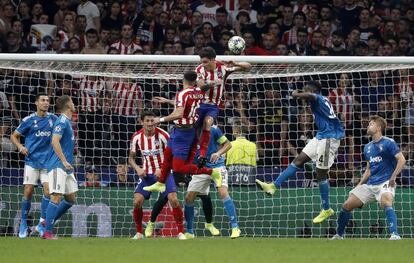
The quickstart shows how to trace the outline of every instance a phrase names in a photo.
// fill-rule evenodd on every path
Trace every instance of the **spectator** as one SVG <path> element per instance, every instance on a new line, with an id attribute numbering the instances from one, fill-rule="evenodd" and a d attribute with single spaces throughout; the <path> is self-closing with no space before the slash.
<path id="1" fill-rule="evenodd" d="M 174 42 L 180 38 L 177 35 L 176 28 L 170 25 L 170 26 L 167 27 L 165 31 L 164 41 L 162 42 Z"/>
<path id="2" fill-rule="evenodd" d="M 122 39 L 112 44 L 111 47 L 113 47 L 117 49 L 118 50 L 118 54 L 132 54 L 135 50 L 140 49 L 142 50 L 142 48 L 134 39 L 133 31 L 132 26 L 128 24 L 124 24 L 122 27 L 121 38 Z"/>
<path id="3" fill-rule="evenodd" d="M 412 39 L 413 37 L 413 36 L 410 32 L 410 21 L 406 18 L 401 18 L 398 23 L 398 37 L 401 38 L 405 38 Z"/>
<path id="4" fill-rule="evenodd" d="M 360 90 L 356 89 L 356 91 L 359 91 L 359 99 L 362 106 L 362 110 L 366 112 L 370 112 L 371 114 L 375 114 L 378 110 L 378 103 L 382 100 L 387 100 L 387 97 L 393 93 L 391 86 L 387 86 L 383 80 L 382 76 L 382 72 L 378 71 L 372 71 L 368 73 L 369 75 L 368 82 L 363 84 Z"/>
<path id="5" fill-rule="evenodd" d="M 366 43 L 367 43 L 370 36 L 373 35 L 378 35 L 379 33 L 378 29 L 374 27 L 371 27 L 370 20 L 370 13 L 369 9 L 365 8 L 362 8 L 359 15 L 359 25 L 358 27 L 360 31 L 360 40 Z"/>
<path id="6" fill-rule="evenodd" d="M 140 13 L 138 9 L 137 2 L 136 0 L 127 0 L 124 7 L 123 12 L 125 13 L 124 16 L 125 23 L 130 24 L 134 24 L 134 23 L 137 18 L 139 13 Z"/>
<path id="7" fill-rule="evenodd" d="M 192 32 L 198 32 L 198 31 L 201 26 L 203 22 L 203 16 L 200 11 L 195 11 L 192 16 L 191 21 Z"/>
<path id="8" fill-rule="evenodd" d="M 321 32 L 321 31 L 318 30 L 312 33 L 311 41 L 307 48 L 307 55 L 311 56 L 315 56 L 318 55 L 320 49 L 322 48 L 323 36 Z"/>
<path id="9" fill-rule="evenodd" d="M 331 21 L 333 20 L 332 9 L 329 5 L 323 5 L 325 6 L 321 6 L 319 16 L 321 20 L 327 20 Z M 336 28 L 335 29 L 336 31 Z"/>
<path id="10" fill-rule="evenodd" d="M 106 183 L 101 182 L 101 176 L 98 169 L 93 166 L 90 166 L 86 168 L 85 179 L 87 179 L 83 182 L 80 182 L 79 185 L 81 187 L 103 187 L 107 186 Z"/>
<path id="11" fill-rule="evenodd" d="M 170 15 L 170 26 L 172 26 L 176 29 L 178 29 L 179 25 L 183 24 L 184 22 L 184 17 L 185 13 L 181 12 L 183 11 L 178 7 L 175 7 L 171 10 Z"/>
<path id="12" fill-rule="evenodd" d="M 86 40 L 85 32 L 86 32 L 87 21 L 85 16 L 83 15 L 78 15 L 75 20 L 75 34 L 78 38 L 80 42 L 80 46 L 83 47 L 84 47 L 87 41 Z"/>
<path id="13" fill-rule="evenodd" d="M 173 48 L 173 54 L 176 55 L 184 55 L 184 51 L 181 43 L 177 41 L 175 43 L 174 41 Z"/>
<path id="14" fill-rule="evenodd" d="M 214 39 L 215 41 L 219 41 L 220 38 L 222 33 L 228 31 L 232 30 L 232 26 L 228 23 L 228 13 L 226 9 L 222 7 L 221 7 L 216 10 L 216 21 L 217 25 L 213 27 L 213 33 Z"/>
<path id="15" fill-rule="evenodd" d="M 331 21 L 327 20 L 321 20 L 319 28 L 320 32 L 321 30 L 323 40 L 322 42 L 322 46 L 328 48 L 332 46 L 332 25 Z"/>
<path id="16" fill-rule="evenodd" d="M 278 55 L 278 53 L 276 50 L 276 41 L 275 37 L 271 34 L 265 34 L 262 38 L 262 47 L 257 48 L 256 53 L 251 55 L 272 55 L 270 56 Z"/>
<path id="17" fill-rule="evenodd" d="M 392 38 L 396 38 L 397 34 L 397 29 L 394 21 L 388 20 L 387 22 L 386 20 L 384 27 L 382 31 L 382 35 L 381 35 L 383 40 L 386 41 L 387 41 Z"/>
<path id="18" fill-rule="evenodd" d="M 305 146 L 313 137 L 314 130 L 313 123 L 313 118 L 311 112 L 305 108 L 299 110 L 298 118 L 298 122 L 291 122 L 289 125 L 289 132 L 288 136 L 289 138 L 287 151 L 290 161 L 292 161 L 294 157 L 301 153 L 302 150 Z"/>
<path id="19" fill-rule="evenodd" d="M 164 36 L 163 28 L 154 20 L 154 9 L 150 6 L 146 6 L 143 12 L 143 16 L 141 19 L 140 17 L 136 19 L 133 25 L 133 29 L 135 33 L 140 45 L 150 45 L 151 48 L 158 48 L 162 41 Z"/>
<path id="20" fill-rule="evenodd" d="M 135 186 L 135 182 L 129 178 L 128 173 L 128 166 L 125 159 L 121 158 L 116 168 L 117 177 L 117 181 L 113 182 L 110 183 L 110 186 L 113 187 L 119 187 L 117 188 L 124 187 L 133 187 Z"/>
<path id="21" fill-rule="evenodd" d="M 350 33 L 349 33 L 345 43 L 346 43 L 346 48 L 348 52 L 352 55 L 354 55 L 354 49 L 359 42 L 360 40 L 360 32 L 359 28 L 356 27 L 351 29 Z"/>
<path id="22" fill-rule="evenodd" d="M 247 30 L 250 25 L 251 20 L 250 19 L 249 13 L 247 11 L 241 10 L 240 12 L 239 10 L 237 17 L 236 15 L 236 20 L 234 23 L 234 30 L 236 35 L 240 35 L 243 31 Z"/>
<path id="23" fill-rule="evenodd" d="M 0 140 L 2 140 L 1 145 L 3 146 L 5 142 L 5 139 L 4 139 L 6 135 L 10 135 L 11 129 L 13 125 L 13 120 L 12 109 L 9 101 L 6 94 L 4 92 L 0 91 Z M 2 147 L 1 152 L 5 151 Z M 1 157 L 4 158 L 4 156 Z"/>
<path id="24" fill-rule="evenodd" d="M 376 56 L 378 55 L 378 51 L 380 44 L 380 39 L 379 35 L 370 35 L 368 38 L 368 46 L 369 50 L 368 51 L 368 55 L 372 56 Z"/>
<path id="25" fill-rule="evenodd" d="M 253 32 L 256 42 L 257 43 L 259 43 L 261 39 L 262 36 L 268 32 L 268 24 L 267 22 L 268 14 L 266 10 L 262 8 L 257 13 L 257 22 L 255 23 L 251 23 L 248 27 L 248 31 L 249 29 L 252 33 Z M 278 39 L 277 33 L 275 36 Z"/>
<path id="26" fill-rule="evenodd" d="M 64 13 L 62 24 L 60 30 L 64 32 L 65 38 L 69 39 L 75 36 L 75 17 L 77 16 L 72 13 Z"/>
<path id="27" fill-rule="evenodd" d="M 319 23 L 319 13 L 316 7 L 311 7 L 307 13 L 307 20 L 306 27 L 310 30 L 308 31 L 312 32 L 316 30 L 317 30 Z"/>
<path id="28" fill-rule="evenodd" d="M 12 31 L 9 31 L 6 35 L 6 52 L 9 53 L 32 53 L 35 51 L 31 48 L 27 48 L 23 47 L 21 41 L 19 40 L 19 36 L 16 32 Z"/>
<path id="29" fill-rule="evenodd" d="M 249 21 L 252 23 L 256 23 L 257 21 L 257 12 L 253 9 L 251 7 L 251 0 L 239 0 L 239 4 L 238 8 L 231 13 L 231 21 L 234 23 L 237 19 L 238 14 L 239 16 L 239 12 L 244 11 L 248 13 L 249 15 Z"/>
<path id="30" fill-rule="evenodd" d="M 105 51 L 106 54 L 111 43 L 110 42 L 110 29 L 104 27 L 103 26 L 99 35 L 99 44 Z"/>
<path id="31" fill-rule="evenodd" d="M 404 37 L 400 37 L 398 40 L 398 43 L 396 55 L 401 56 L 405 56 L 409 55 L 410 49 L 410 42 L 408 38 Z"/>
<path id="32" fill-rule="evenodd" d="M 179 38 L 182 46 L 184 50 L 187 48 L 192 46 L 192 36 L 191 27 L 187 24 L 183 24 L 179 26 Z"/>
<path id="33" fill-rule="evenodd" d="M 43 13 L 43 7 L 41 3 L 37 2 L 32 7 L 32 12 L 31 10 L 32 18 L 32 24 L 39 24 L 39 19 L 40 17 Z"/>
<path id="34" fill-rule="evenodd" d="M 297 29 L 297 39 L 296 44 L 289 46 L 289 50 L 297 55 L 298 55 L 302 56 L 307 55 L 308 37 L 308 33 L 307 28 L 303 27 Z"/>
<path id="35" fill-rule="evenodd" d="M 81 50 L 80 45 L 81 47 L 79 39 L 77 37 L 73 37 L 68 40 L 68 50 L 70 54 L 80 54 Z"/>
<path id="36" fill-rule="evenodd" d="M 8 3 L 9 4 L 6 3 L 1 7 L 2 11 L 0 15 L 0 35 L 1 33 L 3 34 L 7 32 L 11 29 L 11 23 L 14 16 L 14 8 L 12 4 Z"/>
<path id="37" fill-rule="evenodd" d="M 276 50 L 278 54 L 278 55 L 282 56 L 286 56 L 289 55 L 289 50 L 286 44 L 280 43 L 276 45 Z"/>
<path id="38" fill-rule="evenodd" d="M 275 22 L 269 24 L 267 33 L 271 33 L 272 34 L 278 39 L 280 39 L 281 35 L 281 33 L 284 33 L 282 32 L 281 32 L 279 24 Z"/>
<path id="39" fill-rule="evenodd" d="M 30 27 L 32 23 L 31 11 L 30 9 L 29 2 L 24 0 L 20 2 L 18 6 L 18 16 L 21 22 L 22 22 L 23 28 L 24 36 L 27 36 L 30 30 Z"/>
<path id="40" fill-rule="evenodd" d="M 367 56 L 369 53 L 369 47 L 365 42 L 361 41 L 355 46 L 355 54 L 353 55 L 358 56 Z"/>
<path id="41" fill-rule="evenodd" d="M 101 27 L 100 14 L 98 7 L 92 1 L 84 0 L 80 0 L 80 3 L 77 8 L 77 12 L 78 16 L 83 14 L 86 18 L 86 22 L 87 24 L 85 30 L 87 30 L 91 28 L 95 29 L 99 32 Z"/>
<path id="42" fill-rule="evenodd" d="M 392 45 L 390 43 L 386 42 L 384 42 L 384 43 L 380 45 L 379 51 L 379 55 L 386 56 L 392 56 L 394 55 L 394 51 Z"/>
<path id="43" fill-rule="evenodd" d="M 70 10 L 69 7 L 69 0 L 57 0 L 56 3 L 58 5 L 59 9 L 55 14 L 53 20 L 53 24 L 57 26 L 58 27 L 63 27 L 64 25 L 65 16 L 68 14 L 70 14 L 74 20 L 76 16 L 76 13 Z"/>
<path id="44" fill-rule="evenodd" d="M 201 32 L 203 33 L 204 37 L 206 43 L 216 42 L 214 41 L 213 32 L 213 27 L 211 23 L 209 22 L 204 22 L 201 27 Z"/>
<path id="45" fill-rule="evenodd" d="M 124 21 L 121 10 L 121 5 L 118 1 L 113 1 L 110 6 L 109 8 L 109 12 L 102 21 L 102 27 L 105 28 L 110 29 L 114 28 L 121 29 Z"/>
<path id="46" fill-rule="evenodd" d="M 196 55 L 200 52 L 203 47 L 205 47 L 206 41 L 203 33 L 199 32 L 195 34 L 193 38 L 194 46 L 186 48 L 185 50 L 185 54 L 188 55 Z"/>
<path id="47" fill-rule="evenodd" d="M 282 8 L 282 19 L 279 19 L 278 23 L 280 26 L 280 32 L 284 33 L 285 32 L 289 30 L 292 26 L 293 22 L 293 10 L 292 6 L 288 5 L 284 5 Z"/>
<path id="48" fill-rule="evenodd" d="M 357 5 L 357 1 L 355 0 L 345 0 L 345 4 L 339 13 L 339 20 L 341 21 L 342 29 L 342 30 L 346 36 L 347 35 L 351 32 L 351 29 L 359 25 L 359 15 L 362 8 L 361 7 Z"/>
<path id="49" fill-rule="evenodd" d="M 216 12 L 219 7 L 220 9 L 220 6 L 213 0 L 202 0 L 203 4 L 198 6 L 196 9 L 201 15 L 202 17 L 202 23 L 206 22 L 210 22 L 213 26 L 216 26 L 217 25 L 216 16 Z"/>
<path id="50" fill-rule="evenodd" d="M 293 45 L 297 43 L 297 30 L 304 27 L 306 23 L 306 16 L 303 12 L 299 11 L 294 14 L 293 19 L 293 27 L 287 31 L 284 32 L 282 38 L 282 42 L 288 46 Z"/>
<path id="51" fill-rule="evenodd" d="M 228 49 L 228 42 L 229 40 L 233 35 L 229 32 L 226 31 L 222 33 L 220 38 L 218 42 L 216 43 L 211 43 L 210 46 L 212 46 L 215 50 L 217 55 L 223 55 L 227 52 L 229 52 Z"/>
<path id="52" fill-rule="evenodd" d="M 99 43 L 99 39 L 98 32 L 94 29 L 91 28 L 86 32 L 87 46 L 82 49 L 81 54 L 104 54 L 106 53 L 104 49 Z"/>

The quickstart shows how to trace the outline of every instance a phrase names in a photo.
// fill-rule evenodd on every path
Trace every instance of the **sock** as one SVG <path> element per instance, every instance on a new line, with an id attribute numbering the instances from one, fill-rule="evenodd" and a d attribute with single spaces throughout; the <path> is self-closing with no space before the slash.
<path id="1" fill-rule="evenodd" d="M 288 179 L 296 174 L 297 170 L 299 169 L 295 164 L 291 163 L 277 178 L 274 182 L 277 188 L 280 188 L 281 184 Z"/>
<path id="2" fill-rule="evenodd" d="M 233 200 L 232 200 L 230 196 L 228 196 L 222 200 L 224 205 L 224 207 L 230 219 L 231 224 L 232 228 L 238 227 L 238 225 L 236 211 Z"/>
<path id="3" fill-rule="evenodd" d="M 387 219 L 388 222 L 390 227 L 390 233 L 393 233 L 398 235 L 397 226 L 397 217 L 395 212 L 392 207 L 386 206 L 388 207 L 384 207 L 384 209 Z"/>
<path id="4" fill-rule="evenodd" d="M 200 140 L 200 157 L 206 157 L 208 147 L 210 139 L 210 131 L 208 130 L 203 130 L 202 133 Z"/>
<path id="5" fill-rule="evenodd" d="M 151 216 L 150 221 L 154 223 L 156 220 L 158 216 L 161 212 L 163 208 L 168 201 L 168 199 L 166 195 L 165 197 L 161 195 L 160 196 L 156 202 L 155 203 L 153 207 L 151 212 Z"/>
<path id="6" fill-rule="evenodd" d="M 54 203 L 55 202 L 50 201 L 47 208 L 46 215 L 46 231 L 51 232 L 53 231 L 53 227 L 55 222 L 56 212 L 58 208 L 58 204 Z"/>
<path id="7" fill-rule="evenodd" d="M 31 199 L 25 199 L 24 196 L 22 200 L 21 215 L 21 221 L 22 223 L 27 225 L 27 220 L 28 214 L 30 210 L 31 206 Z"/>
<path id="8" fill-rule="evenodd" d="M 172 166 L 173 157 L 171 148 L 170 147 L 166 147 L 166 148 L 164 151 L 164 160 L 161 166 L 161 174 L 159 179 L 157 180 L 161 183 L 165 183 L 168 176 L 169 176 Z"/>
<path id="9" fill-rule="evenodd" d="M 142 223 L 143 213 L 142 208 L 134 208 L 133 211 L 133 219 L 135 224 L 136 230 L 137 232 L 142 234 L 143 231 L 142 227 Z"/>
<path id="10" fill-rule="evenodd" d="M 202 206 L 206 222 L 207 223 L 209 224 L 212 223 L 213 215 L 213 207 L 210 195 L 201 195 L 200 198 L 202 202 Z"/>
<path id="11" fill-rule="evenodd" d="M 184 233 L 183 218 L 183 212 L 181 207 L 180 205 L 174 208 L 173 209 L 173 214 L 175 221 L 177 225 L 177 228 L 179 233 Z"/>
<path id="12" fill-rule="evenodd" d="M 212 170 L 213 169 L 204 167 L 202 168 L 198 168 L 197 165 L 193 164 L 186 163 L 186 161 L 176 157 L 174 158 L 173 159 L 173 168 L 174 172 L 181 174 L 193 174 L 191 175 L 200 174 L 206 174 L 211 175 L 212 171 Z"/>
<path id="13" fill-rule="evenodd" d="M 194 218 L 194 204 L 185 204 L 184 215 L 185 215 L 186 225 L 186 232 L 191 233 L 189 234 L 194 234 L 193 224 Z"/>
<path id="14" fill-rule="evenodd" d="M 64 214 L 65 214 L 68 209 L 70 209 L 73 205 L 74 204 L 65 200 L 63 200 L 59 205 L 57 209 L 55 218 L 55 222 Z"/>
<path id="15" fill-rule="evenodd" d="M 41 206 L 41 212 L 40 223 L 42 223 L 46 217 L 46 212 L 50 199 L 48 197 L 44 196 L 42 197 Z"/>
<path id="16" fill-rule="evenodd" d="M 321 197 L 322 207 L 324 210 L 328 210 L 330 208 L 329 199 L 329 182 L 328 180 L 324 180 L 319 182 L 320 195 Z"/>
<path id="17" fill-rule="evenodd" d="M 337 222 L 337 233 L 339 236 L 343 236 L 345 231 L 345 228 L 348 223 L 348 222 L 351 217 L 351 213 L 347 210 L 343 208 L 339 214 Z"/>

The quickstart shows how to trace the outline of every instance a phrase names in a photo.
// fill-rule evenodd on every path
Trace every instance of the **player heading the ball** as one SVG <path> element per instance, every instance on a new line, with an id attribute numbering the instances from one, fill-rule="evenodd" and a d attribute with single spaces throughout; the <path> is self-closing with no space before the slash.
<path id="1" fill-rule="evenodd" d="M 330 208 L 329 197 L 329 182 L 327 178 L 329 168 L 333 165 L 340 143 L 340 139 L 344 138 L 345 134 L 342 124 L 336 115 L 328 98 L 320 94 L 322 87 L 318 81 L 309 81 L 306 85 L 303 92 L 297 90 L 293 91 L 292 96 L 297 99 L 304 99 L 310 105 L 317 128 L 317 132 L 316 137 L 309 142 L 302 151 L 284 171 L 279 176 L 273 183 L 265 183 L 257 179 L 256 182 L 267 194 L 273 195 L 281 186 L 284 181 L 295 175 L 298 170 L 302 168 L 305 163 L 312 160 L 316 162 L 316 175 L 319 186 L 322 205 L 322 210 L 318 216 L 313 219 L 313 223 L 321 223 L 334 214 L 334 210 Z"/>
<path id="2" fill-rule="evenodd" d="M 205 95 L 199 109 L 199 124 L 196 126 L 202 126 L 202 131 L 200 139 L 200 146 L 199 167 L 203 167 L 207 161 L 206 155 L 210 136 L 210 130 L 219 113 L 219 108 L 223 101 L 223 95 L 225 87 L 225 83 L 229 75 L 234 72 L 241 71 L 250 71 L 251 67 L 251 64 L 246 62 L 230 62 L 226 63 L 216 60 L 216 53 L 214 49 L 210 47 L 205 47 L 199 53 L 201 64 L 196 67 L 197 77 L 197 86 L 202 87 L 205 85 L 211 85 L 213 86 Z"/>
<path id="3" fill-rule="evenodd" d="M 396 183 L 396 178 L 401 172 L 406 162 L 404 155 L 401 152 L 397 144 L 393 139 L 383 136 L 383 132 L 387 124 L 383 118 L 375 115 L 371 117 L 367 130 L 367 134 L 371 137 L 371 141 L 364 148 L 364 158 L 367 162 L 367 166 L 361 180 L 355 188 L 351 190 L 348 198 L 343 205 L 341 212 L 339 214 L 337 222 L 337 234 L 331 239 L 343 239 L 346 225 L 351 217 L 351 213 L 353 209 L 361 207 L 372 202 L 377 201 L 383 207 L 389 226 L 391 235 L 390 240 L 397 240 L 401 239 L 397 230 L 397 216 L 392 206 L 395 193 Z"/>

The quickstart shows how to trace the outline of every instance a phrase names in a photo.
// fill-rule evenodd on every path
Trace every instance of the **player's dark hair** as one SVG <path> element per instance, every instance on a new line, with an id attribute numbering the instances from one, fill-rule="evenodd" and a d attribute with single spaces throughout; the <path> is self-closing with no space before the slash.
<path id="1" fill-rule="evenodd" d="M 211 47 L 206 47 L 202 49 L 199 53 L 200 58 L 205 58 L 212 59 L 216 58 L 216 54 L 215 50 Z"/>
<path id="2" fill-rule="evenodd" d="M 49 97 L 48 94 L 44 93 L 38 93 L 35 98 L 35 101 L 38 101 L 42 95 L 43 96 Z"/>
<path id="3" fill-rule="evenodd" d="M 370 121 L 374 121 L 375 122 L 379 125 L 380 125 L 382 132 L 384 132 L 387 126 L 387 124 L 386 120 L 382 117 L 377 115 L 374 115 L 370 117 Z"/>
<path id="4" fill-rule="evenodd" d="M 197 78 L 197 73 L 194 71 L 186 71 L 184 74 L 184 81 L 185 81 L 191 84 L 195 83 Z"/>
<path id="5" fill-rule="evenodd" d="M 71 100 L 71 97 L 67 95 L 64 95 L 60 97 L 56 100 L 56 111 L 58 112 L 62 112 L 68 108 L 68 105 Z"/>
<path id="6" fill-rule="evenodd" d="M 307 86 L 308 86 L 314 89 L 319 92 L 322 90 L 322 86 L 320 82 L 315 80 L 310 80 L 312 81 L 308 81 L 306 85 Z"/>
<path id="7" fill-rule="evenodd" d="M 156 117 L 156 115 L 153 111 L 149 110 L 144 110 L 141 115 L 141 119 L 142 121 L 146 118 L 144 117 Z"/>

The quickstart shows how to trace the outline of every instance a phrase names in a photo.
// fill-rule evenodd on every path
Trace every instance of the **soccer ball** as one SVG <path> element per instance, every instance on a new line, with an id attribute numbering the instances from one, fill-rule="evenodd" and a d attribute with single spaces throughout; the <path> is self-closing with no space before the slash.
<path id="1" fill-rule="evenodd" d="M 233 37 L 229 39 L 228 43 L 228 47 L 231 52 L 235 54 L 240 54 L 245 48 L 245 42 L 243 38 L 238 36 L 233 36 Z"/>

